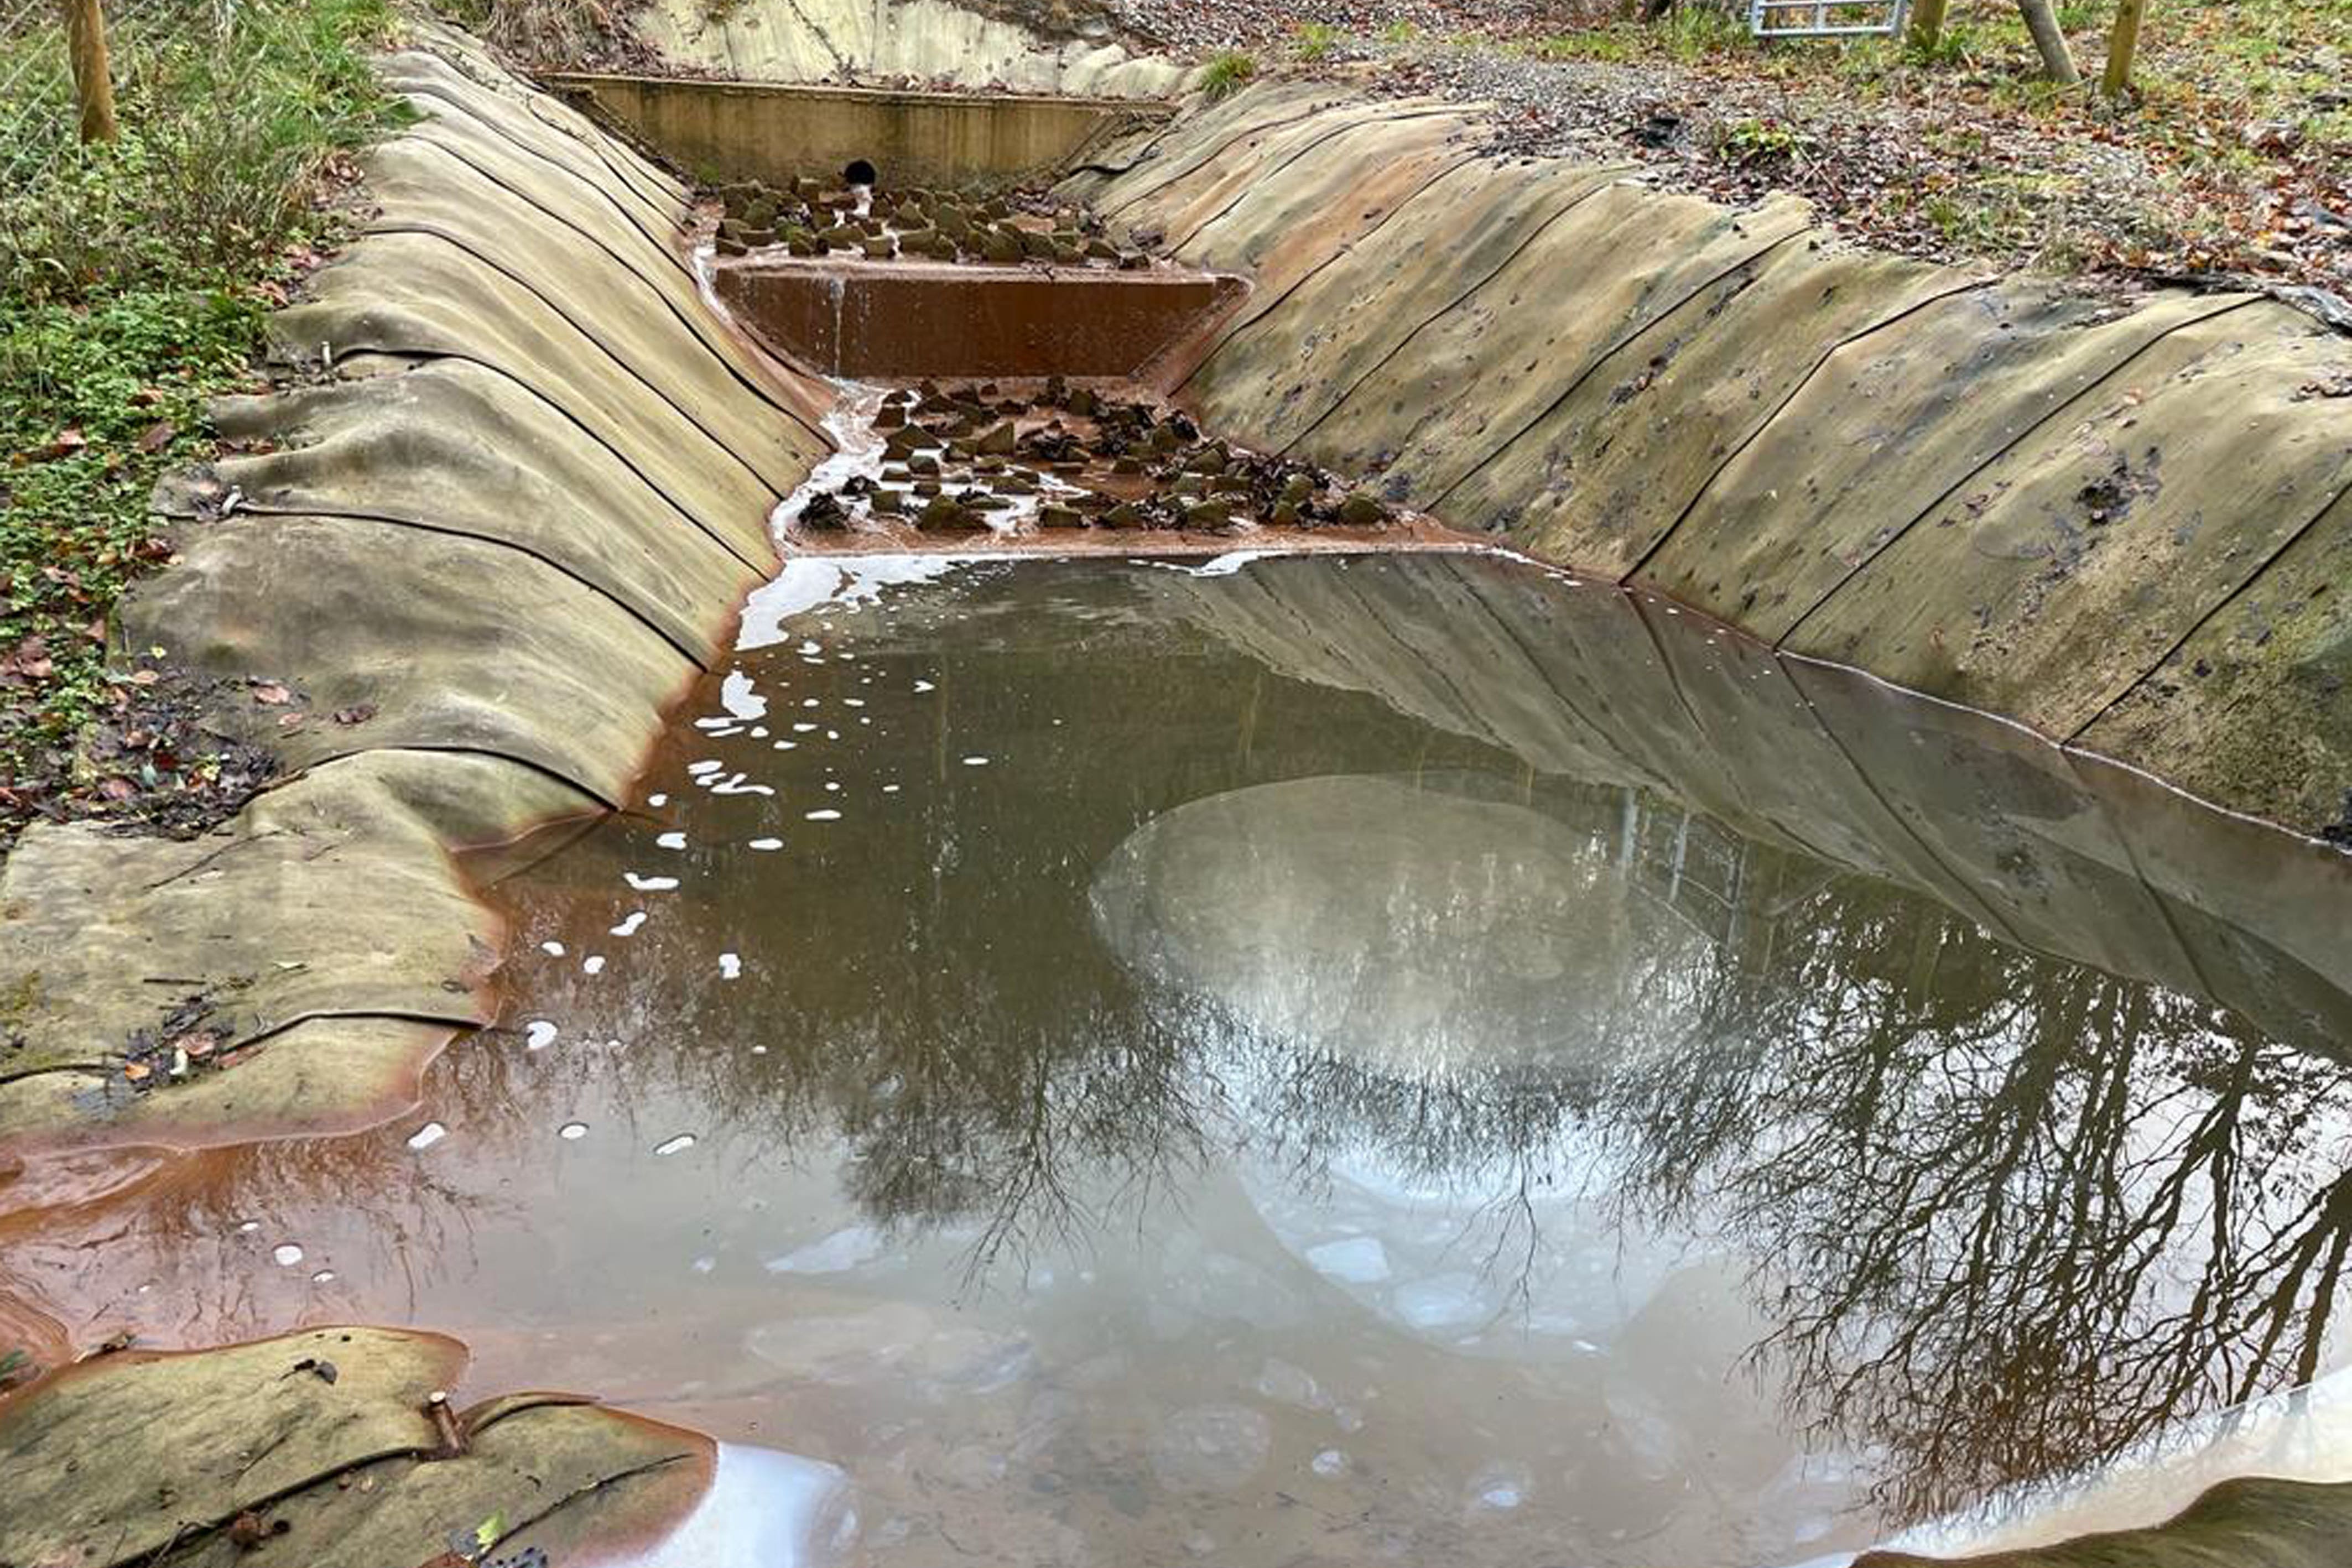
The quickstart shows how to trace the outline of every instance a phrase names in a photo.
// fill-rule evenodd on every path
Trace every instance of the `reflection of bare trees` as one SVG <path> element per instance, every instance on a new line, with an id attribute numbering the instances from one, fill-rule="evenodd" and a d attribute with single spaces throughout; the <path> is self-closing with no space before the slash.
<path id="1" fill-rule="evenodd" d="M 2352 1174 L 2344 1171 L 2349 1070 L 2284 1051 L 2209 1005 L 1998 947 L 1951 922 L 1849 888 L 1820 902 L 1783 950 L 1795 970 L 1749 985 L 1722 1024 L 1612 1082 L 1602 1105 L 1632 1166 L 1622 1197 L 1631 1207 L 1723 1231 L 1750 1249 L 1779 1329 L 1759 1354 L 1786 1367 L 1798 1406 L 1826 1429 L 1885 1447 L 1887 1501 L 1905 1517 L 1937 1511 L 1994 1486 L 2061 1475 L 2123 1449 L 2177 1418 L 2309 1380 L 2317 1371 L 2352 1226 Z"/>
<path id="2" fill-rule="evenodd" d="M 1370 1149 L 1409 1182 L 1454 1182 L 1496 1205 L 1495 1269 L 1525 1268 L 1543 1197 L 1592 1176 L 1596 1138 L 1626 1221 L 1698 1229 L 1748 1252 L 1759 1308 L 1779 1326 L 1757 1356 L 1783 1378 L 1798 1418 L 1878 1455 L 1889 1511 L 1915 1517 L 1996 1486 L 2074 1471 L 2186 1416 L 2308 1379 L 2319 1369 L 2352 1230 L 2345 1067 L 2285 1050 L 2211 1005 L 2004 946 L 1927 900 L 1782 852 L 1623 789 L 1527 777 L 1517 762 L 1360 699 L 1304 689 L 1189 646 L 1134 658 L 1111 640 L 1081 665 L 1055 641 L 974 659 L 899 757 L 922 818 L 887 832 L 798 835 L 757 885 L 699 888 L 642 936 L 611 1031 L 643 1044 L 611 1065 L 692 1097 L 719 1126 L 771 1147 L 839 1150 L 847 1189 L 878 1225 L 973 1229 L 976 1271 L 1137 1215 L 1246 1138 L 1309 1184 L 1340 1153 Z M 1416 1073 L 1262 1037 L 1238 1009 L 1127 973 L 1093 940 L 1085 878 L 1139 824 L 1179 803 L 1253 782 L 1400 766 L 1472 771 L 1610 848 L 1628 898 L 1649 898 L 1700 940 L 1671 952 L 1633 941 L 1600 1042 Z M 948 766 L 952 728 L 1003 737 L 1066 796 L 994 792 Z M 608 888 L 632 852 L 625 838 L 564 857 Z M 614 918 L 555 887 L 556 936 Z M 710 955 L 740 946 L 758 959 L 740 986 L 713 989 Z M 823 905 L 756 910 L 777 887 L 822 891 Z M 593 988 L 552 1010 L 600 1034 Z M 796 696 L 850 678 L 845 666 L 797 675 Z M 759 830 L 702 821 L 713 841 Z"/>

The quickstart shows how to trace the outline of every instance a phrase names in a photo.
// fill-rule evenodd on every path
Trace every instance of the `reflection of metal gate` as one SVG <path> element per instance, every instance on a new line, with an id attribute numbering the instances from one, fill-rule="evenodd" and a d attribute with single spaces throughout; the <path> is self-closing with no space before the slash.
<path id="1" fill-rule="evenodd" d="M 1619 846 L 1620 862 L 1632 885 L 1652 896 L 1695 930 L 1713 942 L 1728 945 L 1741 936 L 1742 895 L 1749 845 L 1711 821 L 1676 806 L 1659 806 L 1629 789 L 1624 793 Z"/>
<path id="2" fill-rule="evenodd" d="M 1895 35 L 1901 28 L 1909 0 L 1749 0 L 1749 27 L 1756 37 L 1773 38 Z"/>

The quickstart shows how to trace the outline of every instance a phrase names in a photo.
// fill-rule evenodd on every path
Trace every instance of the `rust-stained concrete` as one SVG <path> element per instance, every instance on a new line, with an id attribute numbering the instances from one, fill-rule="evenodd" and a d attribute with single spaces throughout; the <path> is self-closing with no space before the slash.
<path id="1" fill-rule="evenodd" d="M 1242 279 L 1188 270 L 1139 270 L 841 260 L 749 259 L 720 263 L 713 281 L 718 293 L 740 319 L 799 364 L 828 375 L 883 379 L 936 376 L 1123 378 L 1134 376 L 1188 333 L 1205 329 L 1245 294 Z"/>
<path id="2" fill-rule="evenodd" d="M 1131 100 L 997 93 L 910 92 L 879 89 L 551 72 L 541 78 L 567 98 L 614 120 L 683 167 L 714 182 L 757 180 L 782 186 L 801 176 L 835 183 L 852 160 L 866 160 L 894 188 L 1008 185 L 1055 172 L 1081 160 L 1089 148 L 1164 117 L 1165 111 Z"/>

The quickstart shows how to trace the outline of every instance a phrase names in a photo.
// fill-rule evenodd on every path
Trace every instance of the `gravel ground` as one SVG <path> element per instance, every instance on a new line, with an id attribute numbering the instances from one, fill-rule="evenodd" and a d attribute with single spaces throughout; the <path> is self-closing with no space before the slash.
<path id="1" fill-rule="evenodd" d="M 1883 247 L 1942 260 L 1963 260 L 2001 251 L 2015 265 L 2059 259 L 2044 253 L 2094 214 L 2112 238 L 2152 244 L 2166 233 L 2155 172 L 2137 150 L 2111 142 L 1990 135 L 1963 160 L 1955 160 L 1947 126 L 1933 107 L 1896 102 L 1849 102 L 1791 92 L 1782 82 L 1694 71 L 1670 64 L 1531 59 L 1492 49 L 1440 48 L 1397 57 L 1378 79 L 1379 90 L 1491 101 L 1498 107 L 1495 147 L 1503 152 L 1639 160 L 1660 187 L 1698 192 L 1738 205 L 1780 190 L 1811 197 L 1832 225 Z M 1987 232 L 1961 204 L 1997 193 L 2008 235 Z M 1925 200 L 1889 199 L 1890 193 L 1927 193 Z"/>
<path id="2" fill-rule="evenodd" d="M 1472 31 L 1497 38 L 1575 26 L 1611 13 L 1614 6 L 1579 0 L 1403 0 L 1400 3 L 1366 4 L 1352 0 L 1103 0 L 1104 8 L 1130 32 L 1181 52 L 1199 52 L 1231 47 L 1252 48 L 1293 39 L 1303 24 L 1329 28 L 1340 35 L 1370 38 L 1394 28 L 1436 38 Z"/>

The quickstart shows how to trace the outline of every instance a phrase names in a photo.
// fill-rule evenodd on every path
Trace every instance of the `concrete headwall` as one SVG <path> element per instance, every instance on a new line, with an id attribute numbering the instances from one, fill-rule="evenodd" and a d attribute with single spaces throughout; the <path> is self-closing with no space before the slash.
<path id="1" fill-rule="evenodd" d="M 362 1126 L 406 1108 L 419 1071 L 453 1032 L 491 1020 L 499 934 L 455 870 L 451 850 L 502 841 L 541 820 L 616 806 L 670 699 L 726 651 L 734 607 L 774 563 L 765 515 L 822 454 L 816 394 L 739 340 L 703 303 L 685 257 L 680 187 L 569 109 L 520 83 L 461 37 L 436 30 L 382 66 L 423 119 L 370 155 L 366 231 L 273 324 L 291 390 L 221 407 L 221 433 L 252 450 L 158 498 L 180 516 L 180 559 L 126 601 L 116 636 L 224 683 L 210 724 L 274 749 L 288 776 L 226 827 L 191 841 L 119 838 L 96 826 L 39 826 L 26 834 L 0 874 L 0 1145 L 216 1141 Z M 173 1033 L 204 1045 L 175 1082 Z M 144 1039 L 144 1071 L 122 1071 Z"/>
<path id="2" fill-rule="evenodd" d="M 1133 54 L 1108 37 L 1054 40 L 947 0 L 745 0 L 720 5 L 703 0 L 655 0 L 633 18 L 641 39 L 671 64 L 754 81 L 816 83 L 889 83 L 1007 89 L 1018 92 L 1162 98 L 1181 92 L 1195 68 L 1163 57 Z"/>
<path id="3" fill-rule="evenodd" d="M 616 120 L 678 165 L 723 181 L 755 179 L 780 185 L 802 175 L 835 183 L 849 162 L 861 158 L 876 166 L 883 181 L 897 188 L 1003 184 L 1061 171 L 1093 144 L 1134 127 L 1146 110 L 1132 100 L 996 94 L 909 93 L 881 89 L 553 72 L 541 78 L 551 87 Z"/>
<path id="4" fill-rule="evenodd" d="M 1267 83 L 1182 120 L 1065 186 L 1131 230 L 1159 231 L 1184 262 L 1253 273 L 1257 295 L 1202 350 L 1179 394 L 1220 432 L 1372 477 L 1390 497 L 1580 570 L 1654 590 L 1796 652 L 1844 662 L 2153 770 L 2207 798 L 2312 830 L 2342 815 L 2352 770 L 2352 398 L 2327 393 L 2352 375 L 2352 341 L 2262 298 L 2165 294 L 2123 304 L 2029 278 L 1988 278 L 1839 245 L 1791 198 L 1739 212 L 1633 183 L 1630 169 L 1478 154 L 1473 110 L 1422 101 L 1372 102 L 1328 84 Z"/>

